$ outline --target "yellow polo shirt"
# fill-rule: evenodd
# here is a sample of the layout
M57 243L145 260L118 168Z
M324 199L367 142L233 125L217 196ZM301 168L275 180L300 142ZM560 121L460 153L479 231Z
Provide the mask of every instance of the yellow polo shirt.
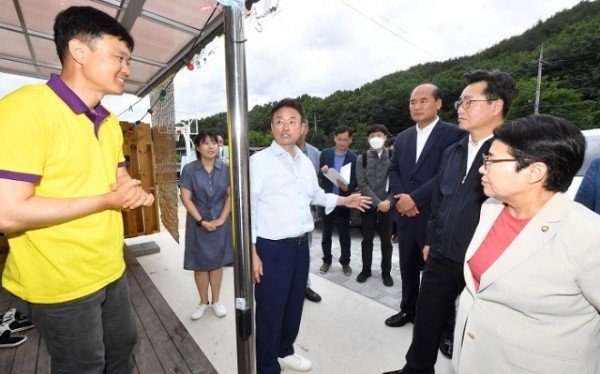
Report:
M109 192L111 184L115 182L117 169L124 161L122 150L123 134L116 118L99 104L93 112L54 74L47 84L27 86L0 99L0 177L34 183L36 196L56 198L71 198L100 195ZM12 293L29 302L46 304L70 301L93 293L119 278L125 270L123 255L123 229L122 216L120 210L107 210L62 223L8 235L10 249L2 279L2 286Z

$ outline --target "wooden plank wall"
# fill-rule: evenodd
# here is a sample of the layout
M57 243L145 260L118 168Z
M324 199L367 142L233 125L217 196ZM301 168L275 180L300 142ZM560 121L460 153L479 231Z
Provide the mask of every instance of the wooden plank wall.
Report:
M154 233L160 230L157 195L154 157L151 128L149 124L143 123L136 125L126 122L120 122L124 135L124 154L128 162L127 170L132 178L139 179L144 190L153 194L156 199L155 203L150 207L139 208L134 210L123 211L124 227L126 237L132 237Z

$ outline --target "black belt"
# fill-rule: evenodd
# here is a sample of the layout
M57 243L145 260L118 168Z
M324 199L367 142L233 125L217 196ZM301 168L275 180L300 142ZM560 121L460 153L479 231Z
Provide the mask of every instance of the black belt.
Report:
M302 244L307 242L308 240L308 233L303 234L303 235L296 237L285 238L276 240L271 240L279 243L294 244Z

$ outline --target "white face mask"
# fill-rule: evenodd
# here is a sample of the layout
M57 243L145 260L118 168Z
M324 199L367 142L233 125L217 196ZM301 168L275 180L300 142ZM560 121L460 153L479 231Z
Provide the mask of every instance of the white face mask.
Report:
M384 146L385 141L383 138L379 137L373 137L368 140L369 144L373 150L378 150Z

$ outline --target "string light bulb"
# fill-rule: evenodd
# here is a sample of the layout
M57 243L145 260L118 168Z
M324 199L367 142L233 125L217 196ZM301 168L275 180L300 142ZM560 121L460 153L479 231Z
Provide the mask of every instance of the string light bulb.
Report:
M167 97L167 93L165 89L161 89L163 90L160 90L159 99L162 103L163 102L165 101Z

